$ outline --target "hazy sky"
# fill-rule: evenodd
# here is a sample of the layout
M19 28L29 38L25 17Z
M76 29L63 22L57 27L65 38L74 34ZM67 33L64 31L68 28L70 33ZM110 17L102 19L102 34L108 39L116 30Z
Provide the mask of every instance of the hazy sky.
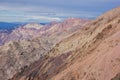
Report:
M39 22L59 21L66 18L71 17L91 18L95 18L101 14L113 8L120 6L120 0L0 0L0 21L13 22L30 22L34 21Z

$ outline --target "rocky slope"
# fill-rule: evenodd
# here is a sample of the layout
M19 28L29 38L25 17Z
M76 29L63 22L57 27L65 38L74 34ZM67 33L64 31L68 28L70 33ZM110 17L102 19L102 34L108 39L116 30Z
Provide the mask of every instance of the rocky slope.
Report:
M29 66L30 67L24 67L20 72L15 75L14 76L11 80L119 80L120 66L120 35L120 7L118 7L106 13L99 17L95 20L85 25L85 26L75 33L74 33L63 40L57 44L56 45L52 50L48 52L45 56Z
M26 68L32 63L43 57L44 57L45 53L47 53L55 44L68 35L76 31L82 27L85 23L89 21L90 20L78 19L69 19L64 22L57 23L48 25L45 27L42 26L37 24L28 24L24 26L14 30L11 34L9 34L6 40L9 42L0 47L0 80L6 80L12 77L16 72L20 72L25 68ZM65 27L68 25L71 24L68 28ZM32 25L33 27L30 26ZM71 23L72 21L72 25ZM74 29L76 30L73 30Z
M48 29L44 32L43 32L41 36L44 40L44 41L48 40L53 42L50 43L54 44L60 41L64 38L72 33L73 33L80 29L88 22L90 22L90 20L86 19L72 18L68 18L70 19L66 19L65 21L58 23L51 23L49 26L51 27Z

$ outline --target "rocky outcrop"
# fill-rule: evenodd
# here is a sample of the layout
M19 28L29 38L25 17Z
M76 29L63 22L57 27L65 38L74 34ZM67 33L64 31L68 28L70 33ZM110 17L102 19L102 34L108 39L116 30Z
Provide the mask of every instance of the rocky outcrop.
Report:
M51 50L42 58L37 61L29 66L28 68L24 68L24 70L20 72L19 72L10 80L113 80L113 79L116 75L116 74L120 73L120 53L119 55L120 49L120 36L119 38L120 32L120 7L114 9L113 10L106 13L99 17L95 20L87 24L78 31L69 36L61 41Z

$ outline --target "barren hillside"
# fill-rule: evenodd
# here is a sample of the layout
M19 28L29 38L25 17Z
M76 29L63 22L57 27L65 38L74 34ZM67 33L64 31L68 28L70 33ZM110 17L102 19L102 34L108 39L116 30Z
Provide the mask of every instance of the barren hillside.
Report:
M118 7L106 13L99 17L95 20L87 24L78 31L76 32L64 39L60 42L50 51L42 58L37 61L29 66L30 67L24 67L20 72L15 75L14 76L11 80L118 80L120 79L119 76L117 76L120 72L120 7Z
M89 21L90 20L80 19L68 19L68 20L58 23L53 24L46 26L44 26L36 24L28 24L22 27L18 28L14 30L13 31L13 32L8 35L2 35L1 39L5 41L6 42L5 45L1 46L0 47L0 80L8 80L8 79L13 77L16 73L21 71L25 66L25 68L29 66L32 63L42 58L55 44L65 37L67 37L67 36L81 28L85 23ZM68 26L68 28L65 27ZM6 36L8 37L5 37Z

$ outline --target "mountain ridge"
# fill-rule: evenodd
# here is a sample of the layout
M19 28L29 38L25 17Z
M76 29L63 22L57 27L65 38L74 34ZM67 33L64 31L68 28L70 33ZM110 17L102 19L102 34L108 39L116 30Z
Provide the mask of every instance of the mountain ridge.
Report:
M0 46L0 64L1 62L0 69L0 77L2 80L6 80L10 78L17 72L21 71L23 68L21 67L26 67L28 66L39 59L40 58L44 57L45 55L55 44L68 35L76 31L81 28L84 24L85 23L89 22L88 21L83 19L84 22L80 23L83 20L79 19L75 19L71 21L73 22L72 23L68 30L63 26L69 25L69 21L66 23L62 22L49 25L48 25L45 27L40 27L40 29L31 29L31 26L26 28L24 26L17 29L13 31L10 35L8 39L11 40L10 41L6 43L2 46ZM29 36L29 35L33 35L29 37L31 39L25 38ZM10 39L15 39L17 40L13 41ZM75 28L77 29L73 30L71 30ZM76 26L76 22L78 23ZM61 27L61 29L58 28ZM12 38L11 36L12 34ZM78 25L80 26L77 26Z
M91 22L87 24L78 31L61 41L62 42L57 43L55 47L49 51L45 57L36 62L32 64L28 68L24 68L22 72L17 73L11 80L112 80L116 75L116 74L120 73L120 66L119 62L120 56L119 52L120 44L120 36L119 38L120 32L120 7L118 7L104 14Z

